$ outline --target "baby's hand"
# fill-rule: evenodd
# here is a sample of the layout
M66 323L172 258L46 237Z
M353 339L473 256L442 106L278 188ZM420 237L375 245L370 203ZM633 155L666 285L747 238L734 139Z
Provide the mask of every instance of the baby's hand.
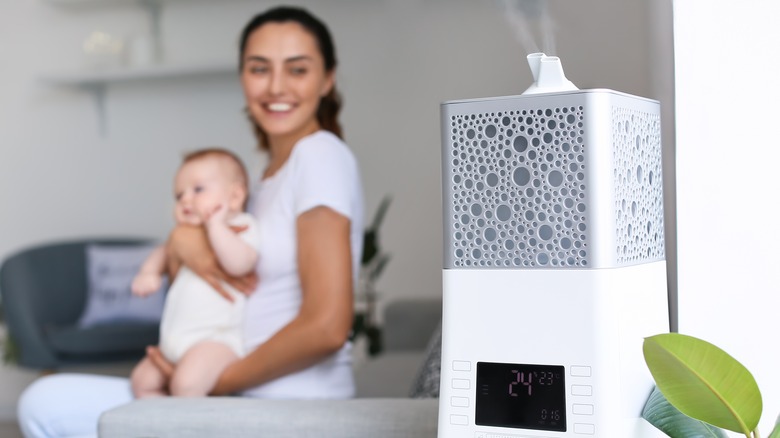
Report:
M162 276L154 273L143 273L143 272L136 275L131 286L131 290L134 295L143 297L148 296L159 290L162 285Z
M227 219L228 209L224 204L220 204L211 212L208 215L205 219L206 226L209 227L216 225L223 225L227 223Z

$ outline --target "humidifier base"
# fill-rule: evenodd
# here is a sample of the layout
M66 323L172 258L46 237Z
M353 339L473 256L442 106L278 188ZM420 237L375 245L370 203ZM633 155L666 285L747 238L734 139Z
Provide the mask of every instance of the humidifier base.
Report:
M488 270L445 269L443 274L444 290L444 307L439 425L439 438L568 437L598 436L606 438L652 436L655 429L640 418L642 409L653 387L653 380L643 360L642 345L644 337L669 331L666 277L666 265L663 261L611 269Z

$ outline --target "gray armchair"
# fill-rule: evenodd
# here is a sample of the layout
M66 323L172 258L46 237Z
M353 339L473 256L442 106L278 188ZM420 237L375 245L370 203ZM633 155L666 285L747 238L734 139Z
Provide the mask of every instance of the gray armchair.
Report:
M0 291L8 335L17 346L19 355L18 360L21 366L42 369L55 369L64 366L100 362L135 360L142 356L146 345L156 344L158 339L158 324L125 322L81 329L77 323L86 303L87 281L85 248L90 244L123 245L136 245L150 242L144 239L119 238L115 239L90 239L42 245L20 251L6 258L0 267Z

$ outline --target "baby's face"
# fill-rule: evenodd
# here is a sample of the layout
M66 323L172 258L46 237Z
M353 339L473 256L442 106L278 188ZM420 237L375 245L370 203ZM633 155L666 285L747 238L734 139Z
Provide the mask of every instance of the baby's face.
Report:
M222 204L232 213L239 211L243 203L242 194L236 192L240 190L240 186L229 172L229 166L225 166L217 159L207 157L184 163L175 177L175 196L176 200L175 215L177 222L181 224L200 225Z

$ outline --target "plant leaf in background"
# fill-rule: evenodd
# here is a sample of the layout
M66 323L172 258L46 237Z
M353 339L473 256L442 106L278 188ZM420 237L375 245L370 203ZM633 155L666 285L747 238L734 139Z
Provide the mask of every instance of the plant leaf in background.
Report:
M364 302L365 310L355 313L351 340L355 340L362 335L366 336L368 343L368 352L372 357L382 352L382 332L375 318L377 295L375 283L383 272L390 260L390 256L383 251L380 240L380 228L392 200L391 196L386 195L380 203L371 223L364 231L364 239L362 251L359 290L358 294Z
M20 353L18 348L15 342L6 334L6 339L0 339L0 341L2 344L2 353L3 363L8 364L13 364L18 363Z
M672 405L686 415L706 422L718 427L750 436L751 432L756 429L762 410L762 399L757 383L750 372L738 361L719 348L705 341L689 336L676 333L665 333L645 339L643 347L645 359L658 388Z
M380 252L379 243L379 229L392 199L389 195L383 198L376 212L373 220L369 228L365 230L363 250L361 264L365 266Z
M780 415L776 420L775 426L768 438L780 438Z
M384 254L379 257L374 265L372 270L368 274L369 278L368 279L369 281L374 282L377 280L390 260L391 259L390 255Z
M728 438L724 431L713 426L685 415L668 402L658 388L654 388L642 412L642 417L651 424L671 438Z

